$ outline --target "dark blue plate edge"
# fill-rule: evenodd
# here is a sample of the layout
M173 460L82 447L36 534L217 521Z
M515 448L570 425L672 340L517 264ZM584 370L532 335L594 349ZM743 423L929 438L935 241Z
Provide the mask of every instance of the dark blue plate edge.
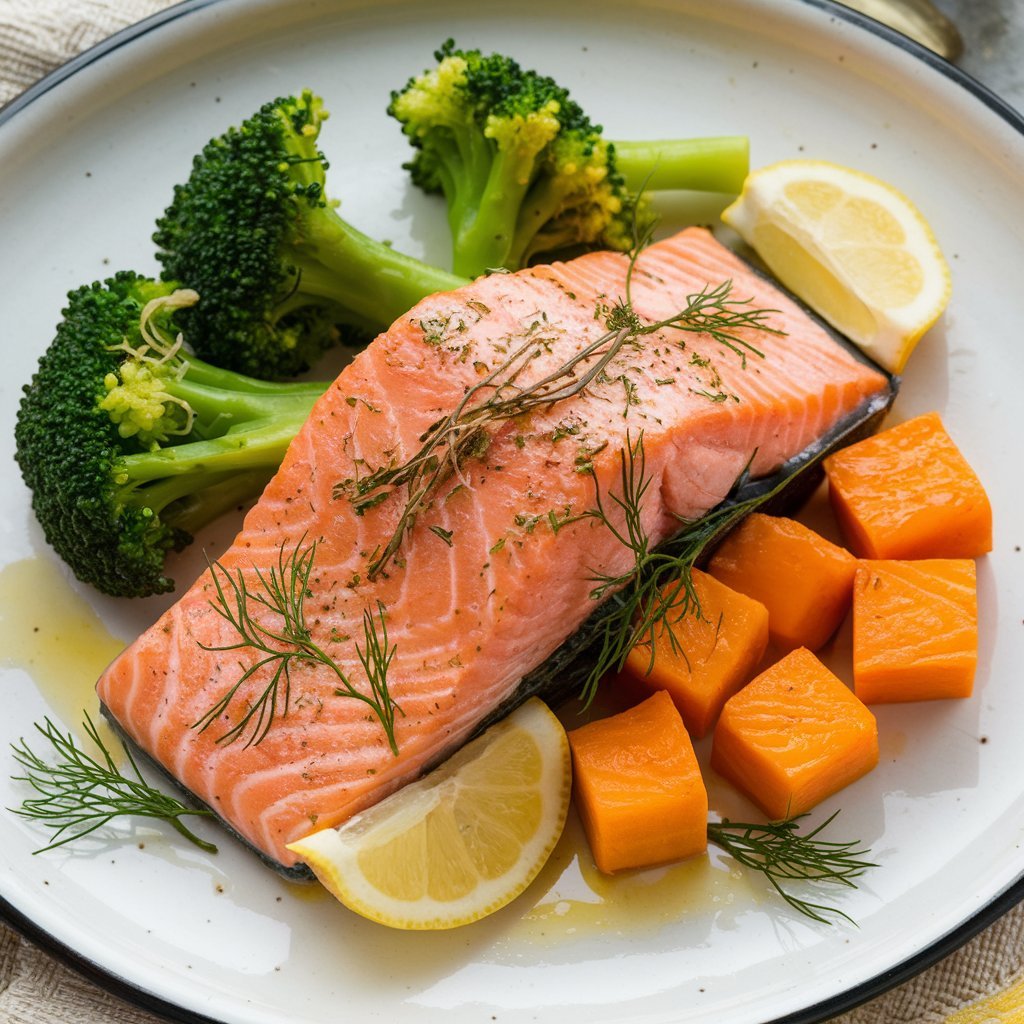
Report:
M1024 877L1020 878L974 915L924 950L869 980L796 1013L772 1019L765 1024L818 1024L852 1009L909 980L961 947L1024 899ZM61 942L0 896L0 917L27 939L108 992L136 1006L180 1024L218 1024L222 1022L164 1000L103 967ZM966 89L1023 136L1024 116L976 79L919 44L892 29L833 0L799 0L804 4L830 13L836 19L852 23L898 47ZM217 3L222 0L184 0L118 32L62 64L0 109L0 125L73 75L126 44L170 22Z
M1024 114L1009 104L981 82L935 53L900 33L866 15L845 6L837 0L799 0L805 5L829 12L837 19L852 23L896 46L963 87L1020 133L1024 135Z
M170 22L204 7L211 6L221 0L183 0L119 31L73 57L44 76L0 109L0 124L7 122L17 113L67 79L111 52L134 40Z

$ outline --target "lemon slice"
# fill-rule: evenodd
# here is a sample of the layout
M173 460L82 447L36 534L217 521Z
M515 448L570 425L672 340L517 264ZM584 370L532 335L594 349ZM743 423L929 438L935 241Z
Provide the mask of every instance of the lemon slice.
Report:
M424 930L451 928L473 922L501 908L522 892L537 875L557 842L565 823L571 788L571 767L568 743L561 723L540 700L533 698L428 775L349 820L338 829L325 829L288 845L343 904L367 918L394 928Z
M888 184L857 171L823 161L791 160L764 167L749 175L739 198L722 213L722 219L749 243L783 284L882 366L894 373L901 372L918 340L942 313L950 298L950 272L928 223L912 203Z

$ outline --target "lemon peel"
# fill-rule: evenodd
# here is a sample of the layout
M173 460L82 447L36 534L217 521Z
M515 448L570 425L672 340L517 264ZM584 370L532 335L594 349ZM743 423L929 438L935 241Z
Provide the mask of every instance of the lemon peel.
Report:
M722 219L750 244L777 278L824 319L855 342L872 359L892 373L901 372L921 336L940 318L952 293L950 271L930 226L911 200L887 183L856 170L819 160L789 160L762 167L748 176L739 198L722 213Z
M287 846L309 866L323 885L348 908L378 923L405 930L440 930L468 924L500 909L525 890L543 866L561 835L568 809L571 787L571 761L564 728L552 712L534 697L425 777L408 785L335 829L324 829Z

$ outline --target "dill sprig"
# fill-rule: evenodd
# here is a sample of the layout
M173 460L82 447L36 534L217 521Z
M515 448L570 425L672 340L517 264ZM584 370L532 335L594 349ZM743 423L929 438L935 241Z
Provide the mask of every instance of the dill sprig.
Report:
M382 725L393 754L398 753L394 729L396 711L402 711L389 694L386 675L396 649L388 644L384 625L385 607L378 601L378 614L384 638L379 635L373 614L364 611L364 645L355 647L370 684L370 694L358 689L334 659L315 640L305 618L305 603L312 595L310 584L316 553L316 541L305 545L305 536L286 554L287 540L280 545L277 565L266 572L254 566L258 587L251 589L241 568L232 573L218 561L209 565L217 596L209 602L216 612L232 626L238 635L238 642L216 646L199 643L205 651L253 650L264 656L243 670L238 680L192 727L204 731L226 712L241 688L252 676L266 668L273 669L269 681L248 705L242 717L216 741L230 743L251 729L244 746L256 745L264 739L277 716L287 717L291 693L291 673L295 664L320 664L331 670L341 683L334 694L366 702ZM253 612L261 607L280 620L272 627L255 618Z
M417 517L436 492L449 478L462 478L462 467L469 459L482 457L490 442L487 424L511 419L542 406L549 405L578 394L602 372L631 333L626 328L602 335L549 375L523 388L516 381L541 350L532 338L512 352L506 360L470 389L451 413L431 426L421 437L422 447L405 463L376 470L353 485L347 482L335 486L334 497L348 497L358 515L384 500L401 487L407 488L406 502L396 528L388 543L376 553L368 567L368 577L374 580L396 554L406 533L413 528ZM577 368L593 358L594 362L577 377ZM491 392L490 397L474 404L481 394Z
M707 830L709 840L722 848L743 866L761 872L785 901L798 912L818 922L831 923L825 915L832 914L854 923L847 913L828 905L801 898L783 887L786 881L804 881L837 884L855 888L854 880L876 864L863 858L871 853L856 841L837 842L818 838L837 816L837 812L810 832L800 835L798 822L807 815L765 824L737 823L726 819L719 823L709 823Z
M389 643L387 631L385 605L378 598L377 605L377 621L369 609L364 609L363 617L364 645L356 644L356 652L368 680L375 703L374 708L380 708L379 716L389 738L393 753L397 754L394 735L394 713L401 710L391 697L387 686L387 673L397 648ZM353 696L352 689L346 680L347 689L335 689L335 696Z
M14 780L28 783L40 796L25 799L20 808L10 809L23 817L41 822L53 831L53 841L34 853L45 852L90 834L116 818L130 816L166 821L188 840L208 852L216 853L216 846L196 836L181 820L185 815L212 817L210 810L189 807L147 784L126 747L125 754L134 778L123 773L102 741L90 716L85 712L83 727L88 737L100 751L101 759L97 760L78 746L72 733L63 734L48 717L33 726L48 741L56 758L55 764L46 761L35 753L24 738L12 747L15 759L25 770L26 775L14 776Z
M597 488L596 507L581 514L580 518L597 518L634 556L629 570L617 575L594 573L591 598L605 603L591 669L585 681L581 697L586 707L593 700L601 679L607 672L621 670L630 652L639 645L651 647L649 670L653 665L657 635L665 635L675 653L685 656L672 625L688 614L700 615L700 603L693 584L692 569L710 540L728 529L765 500L763 495L717 508L695 520L682 520L682 530L667 544L654 548L643 524L643 504L651 479L647 473L642 430L634 441L627 433L626 445L620 452L620 493L610 493L606 499ZM618 526L611 505L620 511L623 525Z
M386 545L373 553L367 572L372 580L389 564L418 516L439 488L452 477L462 480L462 468L468 460L482 457L490 443L489 425L506 421L579 395L594 382L609 379L605 371L625 344L635 344L640 337L667 329L704 332L745 359L748 351L761 357L762 352L737 333L741 327L779 334L767 321L773 310L742 309L750 300L731 300L731 280L687 296L687 306L671 317L645 325L634 312L628 296L636 255L632 254L626 280L627 298L605 311L608 330L540 379L522 386L519 377L551 342L534 338L533 333L498 366L470 388L450 414L436 421L420 438L421 446L406 462L385 466L357 479L340 482L333 489L334 498L347 498L360 516L401 488L406 488L406 500L394 533Z
M689 333L705 333L712 337L718 344L739 356L745 370L748 353L764 359L764 353L738 332L755 328L760 331L778 335L784 333L767 323L768 316L777 310L749 310L752 299L736 299L731 297L732 281L726 281L713 288L706 288L699 293L688 297L688 307L685 319L665 325L679 331Z

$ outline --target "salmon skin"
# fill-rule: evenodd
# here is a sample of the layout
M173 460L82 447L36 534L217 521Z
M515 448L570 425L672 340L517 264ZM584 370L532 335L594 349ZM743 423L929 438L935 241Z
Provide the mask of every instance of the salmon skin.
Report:
M690 229L646 249L634 265L630 305L644 322L655 323L677 314L695 294L731 282L731 296L764 311L777 334L742 327L734 333L761 353L734 351L706 333L665 329L626 343L588 387L571 397L487 425L486 440L435 489L389 563L375 575L369 569L401 526L408 496L401 486L358 511L351 497L374 471L402 465L420 449L425 434L516 350L529 353L517 387L541 380L606 332L604 316L625 293L629 260L619 253L592 253L572 261L485 277L455 291L428 297L360 353L322 397L230 548L170 609L105 671L97 686L101 703L120 731L269 862L289 874L305 872L285 845L321 828L336 826L433 766L531 693L556 694L580 678L583 651L601 616L592 596L594 576L628 573L635 557L598 518L576 518L617 490L623 450L642 432L648 488L643 504L642 525L652 545L670 543L680 526L727 502L778 495L780 481L807 481L821 456L878 418L892 400L895 382L849 351L794 303L702 229ZM273 671L215 605L229 573L255 593L284 555L316 541L315 561L300 597L310 633L336 667L303 661L293 664L287 703L280 702L264 736L231 733L269 685ZM393 751L381 722L362 701L339 695L339 670L364 695L372 688L365 662L365 614L382 614L392 652L386 680L396 706ZM251 673L208 728L196 727L247 672ZM250 601L253 618L269 629L279 628L280 618Z

